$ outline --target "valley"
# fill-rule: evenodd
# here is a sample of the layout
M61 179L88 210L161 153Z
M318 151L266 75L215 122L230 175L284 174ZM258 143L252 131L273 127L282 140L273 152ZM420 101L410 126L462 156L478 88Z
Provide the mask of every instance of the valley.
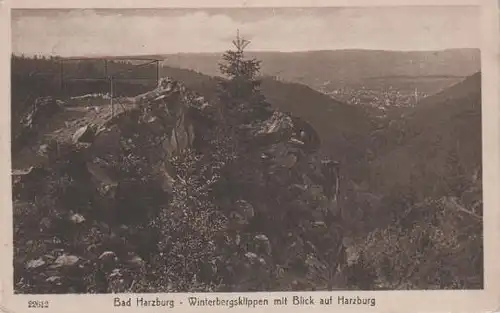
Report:
M346 51L321 51L298 53L248 53L262 60L259 90L264 99L248 123L247 111L220 100L220 88L226 80L214 71L220 54L169 55L159 70L160 81L154 86L123 81L114 88L117 110L110 111L105 84L74 83L73 87L62 90L57 80L58 59L13 59L13 142L21 148L13 149L16 252L16 287L19 292L150 292L195 291L431 289L450 288L482 288L481 73L476 49L433 52ZM53 75L32 76L33 64ZM70 99L92 91L97 100ZM93 67L81 67L82 75L92 76ZM46 117L40 115L45 106L55 108ZM70 280L79 275L85 276L85 284ZM73 256L82 261L81 267L72 267ZM32 226L43 220L40 231ZM413 275L416 267L421 275Z

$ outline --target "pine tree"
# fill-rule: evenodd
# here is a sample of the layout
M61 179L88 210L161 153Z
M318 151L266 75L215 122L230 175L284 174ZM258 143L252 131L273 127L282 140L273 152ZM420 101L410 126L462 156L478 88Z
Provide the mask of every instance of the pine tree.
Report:
M220 82L219 87L219 97L225 109L225 113L234 118L237 114L239 120L243 119L247 122L264 117L264 113L267 106L265 99L260 90L261 81L257 79L260 71L261 61L254 59L245 59L244 50L251 41L241 38L238 30L236 39L232 41L235 49L226 51L222 57L222 61L219 65L220 72L228 79Z

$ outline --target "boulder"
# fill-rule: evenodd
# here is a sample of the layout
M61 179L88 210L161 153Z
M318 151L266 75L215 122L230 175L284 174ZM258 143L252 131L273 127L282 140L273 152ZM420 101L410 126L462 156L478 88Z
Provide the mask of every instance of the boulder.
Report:
M292 120L289 116L284 113L277 111L275 111L269 119L264 121L261 126L257 131L257 135L262 134L269 134L282 132L289 131L293 128L293 124Z
M85 222L86 219L80 214L74 214L70 217L70 221L75 224L80 224L84 222Z
M255 216L255 211L253 206L248 202L244 200L240 200L236 201L236 210L242 217L244 219L247 221L251 219Z
M86 143L92 143L96 135L97 129L96 125L92 124L88 124L86 125L81 127L74 133L73 138L73 143L77 143L81 142Z
M40 145L37 151L37 155L44 157L48 157L50 148L48 144L44 144Z
M40 258L39 259L31 260L26 263L26 269L36 269L45 265L46 263L45 261Z
M170 156L178 155L187 150L188 148L192 147L195 135L194 134L194 129L193 125L189 122L185 121L185 116L181 115L178 119L176 125L172 128L171 133L168 139L163 141L163 146L167 153L167 156L172 157Z
M258 260L258 258L257 254L256 254L252 252L247 252L246 254L245 252L245 257L247 257L250 261L254 262L252 261Z
M26 169L14 169L12 173L12 175L15 181L17 181L17 180L21 183L25 183L29 181L39 180L45 177L48 173L46 169L42 167L38 167L32 166Z
M257 248L259 252L263 253L268 256L270 255L272 251L271 244L267 236L263 234L258 234L260 235L256 235L254 238L257 242Z
M33 104L32 108L25 114L21 121L23 128L32 128L37 126L44 120L48 118L57 112L60 108L61 102L56 100L52 97L43 97L37 98Z
M143 126L148 128L143 130L154 136L167 137L162 143L162 148L165 153L165 156L170 157L180 154L193 146L195 135L194 124L190 114L194 110L199 110L200 108L196 101L190 101L194 96L191 92L185 89L182 85L167 78L163 78L159 83L156 89L140 96L141 110L141 116L138 118Z
M116 204L117 202L116 197L118 186L118 182L110 177L109 171L105 165L99 163L97 158L92 162L87 162L86 165L93 187L97 191L96 196L94 200L97 207L99 211L102 216L108 218L113 218L115 213Z
M62 280L63 279L59 276L52 276L48 277L45 281L51 283L60 285Z
M286 142L291 136L293 128L293 123L291 118L287 114L277 111L275 111L270 118L261 122L246 125L242 125L240 128L251 140L255 146L264 146L274 144L281 142Z
M68 267L75 266L80 260L80 258L76 256L72 255L64 254L57 258L52 266L52 267L56 268L63 267Z
M145 263L143 259L139 256L133 253L127 261L128 264L133 267L140 267L144 266Z
M249 223L248 219L241 214L235 211L233 211L229 214L228 219L227 230L240 230L245 228Z
M104 129L96 135L93 141L91 148L92 155L102 157L109 158L113 158L121 152L121 146L120 141L123 135L120 129L117 125L112 125Z
M159 97L163 94L169 93L177 86L177 82L172 80L168 77L164 77L159 80L157 87L153 90L140 95L136 96L134 100L137 103L146 103L153 100L154 99Z
M114 251L106 251L102 253L98 258L101 262L108 263L114 263L118 261L118 259Z

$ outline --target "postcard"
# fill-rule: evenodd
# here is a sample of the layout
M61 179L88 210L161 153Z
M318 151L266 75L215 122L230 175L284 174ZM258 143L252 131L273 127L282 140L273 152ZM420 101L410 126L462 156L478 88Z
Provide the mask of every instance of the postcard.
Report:
M500 199L499 10L497 1L386 1L126 1L1 1L4 66L2 84L2 191L3 196L0 312L218 312L223 310L281 312L493 312L500 309Z

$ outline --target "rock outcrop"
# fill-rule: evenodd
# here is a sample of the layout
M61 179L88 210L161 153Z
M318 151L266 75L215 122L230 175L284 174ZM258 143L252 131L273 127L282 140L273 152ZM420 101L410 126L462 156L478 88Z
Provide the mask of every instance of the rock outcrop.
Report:
M50 222L44 233L25 234L16 238L54 237L54 242L40 242L40 258L25 259L24 251L17 251L18 260L27 264L16 264L17 290L24 292L48 288L53 292L110 292L118 290L145 291L148 285L157 285L155 291L231 290L235 291L312 289L332 289L335 276L343 265L342 224L338 201L339 165L334 162L323 162L314 153L319 143L312 127L308 128L289 115L275 110L268 119L238 127L237 132L227 134L215 105L207 103L203 97L187 90L181 83L163 78L155 90L136 97L134 107L110 118L101 125L85 125L68 141L58 143L45 169L17 174L23 181L16 192L19 199L16 231L26 232L34 216L47 218ZM28 198L21 190L28 185L40 197ZM85 283L77 283L70 278L76 275L83 275ZM33 175L45 184L29 184ZM50 275L46 273L46 264L59 265L50 269Z
M55 98L49 96L47 97L38 97L23 115L21 115L19 123L14 123L12 130L12 134L13 150L16 151L20 145L21 146L28 144L28 139L30 135L38 131L39 127L49 121L50 117L60 111L64 104L62 101L54 99Z

